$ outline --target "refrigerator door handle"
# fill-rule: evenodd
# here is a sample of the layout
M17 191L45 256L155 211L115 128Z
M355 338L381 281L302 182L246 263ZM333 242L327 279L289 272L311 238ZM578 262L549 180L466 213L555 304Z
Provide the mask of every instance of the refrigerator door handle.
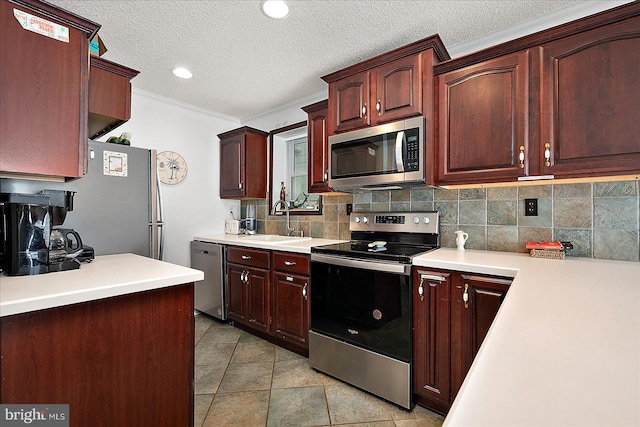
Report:
M162 194L158 170L156 166L156 183L157 193L158 207L157 224L159 236L159 240L158 259L163 261L164 247L164 232L163 205Z

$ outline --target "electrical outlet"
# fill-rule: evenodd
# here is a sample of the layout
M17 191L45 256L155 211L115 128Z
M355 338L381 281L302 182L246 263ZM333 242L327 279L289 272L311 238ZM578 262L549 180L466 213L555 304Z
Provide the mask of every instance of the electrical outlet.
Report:
M525 199L525 216L538 216L538 199Z
M353 205L351 203L347 203L349 204L346 204L346 215L348 216L352 213L353 209Z

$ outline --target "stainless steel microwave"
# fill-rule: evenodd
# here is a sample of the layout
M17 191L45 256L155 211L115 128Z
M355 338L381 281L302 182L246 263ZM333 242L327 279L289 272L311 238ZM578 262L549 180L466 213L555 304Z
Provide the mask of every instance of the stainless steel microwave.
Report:
M423 116L404 120L368 128L335 135L329 137L329 186L338 191L353 191L397 188L409 184L425 182L425 120Z

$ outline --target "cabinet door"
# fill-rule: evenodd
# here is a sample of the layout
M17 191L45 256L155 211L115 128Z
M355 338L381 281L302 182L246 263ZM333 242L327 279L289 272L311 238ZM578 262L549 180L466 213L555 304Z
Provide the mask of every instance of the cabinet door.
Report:
M443 74L437 77L439 123L437 140L438 148L438 184L447 184L500 181L511 180L529 173L526 158L528 151L527 135L528 107L527 87L528 83L528 52L520 52ZM519 155L522 151L525 160L521 163Z
M369 103L370 93L370 71L365 71L339 80L329 84L329 103L328 110L329 116L328 121L330 134L361 128L370 125Z
M552 174L556 176L574 176L598 173L637 173L640 169L640 117L638 113L638 96L640 92L640 26L637 17L544 45L540 48L542 61L541 72L540 108L541 122L541 169L543 174ZM549 143L550 160L544 158L544 146Z
M280 272L273 272L273 305L274 333L280 338L294 343L308 349L309 312L308 287L309 277L288 274Z
M455 398L470 367L487 333L508 290L512 279L482 276L469 274L456 274L451 291L451 401Z
M308 107L316 107L311 110L307 107L303 108L308 114L308 182L309 192L314 193L318 193L332 191L328 185L328 128L327 117L328 109L327 104L326 100Z
M270 286L269 271L260 269L251 268L247 268L248 274L248 321L251 327L264 331L269 332L270 328L270 294L269 296Z
M243 266L227 263L227 309L229 318L244 323L248 323L247 310L247 292L244 277L246 273L246 268Z
M378 124L422 114L422 77L421 54L411 56L399 59L380 66L373 70L375 85L374 97L370 102L373 107L372 114L375 114L375 124Z
M2 30L0 61L2 65L2 75L0 82L0 171L72 178L83 176L87 165L87 125L89 42L88 37L98 26L59 10L51 5L34 3L33 8L2 0L0 4L0 26ZM68 41L62 41L23 28L14 13L14 9L17 14L27 13L52 25L60 25L68 30Z
M91 56L91 63L89 85L89 102L88 133L90 139L95 139L116 128L130 119L131 115L131 85L130 80L137 75L138 71L123 66L97 57Z
M243 184L245 172L244 168L245 160L245 136L242 134L232 136L228 138L220 140L220 198L231 198L244 196L244 191Z
M420 403L442 412L447 412L450 404L449 386L450 382L449 359L449 341L450 337L449 320L450 306L449 302L450 284L450 274L422 269L414 269L413 311L414 315L414 380L413 389L416 394ZM421 400L426 397L426 401Z

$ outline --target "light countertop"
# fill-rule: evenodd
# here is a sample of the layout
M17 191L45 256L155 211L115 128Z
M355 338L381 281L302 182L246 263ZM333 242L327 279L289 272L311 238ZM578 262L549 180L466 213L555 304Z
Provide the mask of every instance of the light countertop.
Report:
M5 316L61 306L166 287L203 280L204 275L201 271L133 254L98 255L93 262L81 265L80 269L29 276L9 276L0 275L0 316Z
M260 238L266 235L242 235L220 234L213 234L209 235L197 235L192 238L195 240L206 242L265 249L288 252L292 252L310 254L313 247L345 242L345 240L338 240L306 237L300 238L292 237L282 241L267 241L255 240L255 238ZM286 237L282 236L283 240Z
M447 249L442 248L419 257L413 263L420 266L516 277L445 421L445 426L594 426L640 426L640 263L579 258L560 260L536 259L523 254Z

